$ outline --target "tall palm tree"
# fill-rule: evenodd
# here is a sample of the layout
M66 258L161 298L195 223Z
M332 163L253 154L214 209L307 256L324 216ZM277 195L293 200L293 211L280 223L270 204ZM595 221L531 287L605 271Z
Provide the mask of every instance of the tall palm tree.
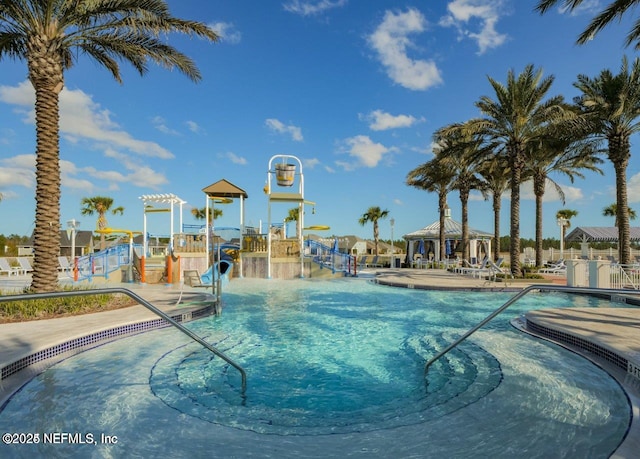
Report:
M208 208L209 212L207 216L207 208L203 207L204 208L192 208L191 213L195 219L200 220L207 220L207 224L211 225L211 222L223 215L223 210L216 208L213 209L213 213L211 208Z
M379 229L378 220L386 218L389 214L389 210L381 210L380 207L374 206L368 209L366 213L361 216L359 220L359 224L363 226L368 222L372 222L373 226L374 245L375 249L375 255L377 256L379 252L378 248L379 242Z
M445 215L448 208L447 201L447 195L452 189L455 176L451 168L444 164L436 157L428 162L423 164L412 170L407 174L406 184L429 192L435 192L438 196L439 226L439 244L440 248L439 253L440 260L444 260L446 256L445 249Z
M578 211L570 209L559 209L556 214L556 218L560 225L561 231L561 241L564 241L565 236L566 232L571 226L571 218L572 218L578 215Z
M64 85L64 72L73 66L81 55L89 57L108 70L117 81L121 82L119 60L127 61L143 76L148 70L148 61L154 62L166 68L177 69L196 82L201 76L194 62L161 39L175 32L199 36L214 41L219 37L205 24L172 17L165 0L96 0L83 2L66 0L1 0L0 5L0 58L7 57L26 61L29 79L35 90L36 146L36 204L34 238L34 259L32 289L37 292L53 291L57 284L57 257L60 247L59 95Z
M543 219L542 206L547 184L551 184L559 195L561 202L565 205L565 195L561 186L548 175L555 173L563 174L568 177L573 184L575 177L585 178L580 170L584 169L602 174L602 170L596 166L603 162L598 156L597 143L593 142L580 140L573 142L569 136L554 136L551 132L549 137L543 139L537 147L532 144L527 156L526 167L527 172L532 178L535 198L536 226L535 234L536 266L542 266L543 260Z
M124 207L120 206L112 209L113 203L114 202L113 198L101 196L96 196L89 198L83 198L81 202L82 207L80 211L82 216L98 215L96 227L97 230L105 230L108 226L108 222L106 216L109 212L114 215L120 214L121 216L124 212ZM105 233L100 233L100 247L103 251L106 247L106 237Z
M603 70L596 79L580 74L574 86L583 93L575 100L581 109L590 128L596 137L607 141L607 155L614 167L616 179L616 204L619 238L619 259L621 264L629 264L631 260L630 231L626 172L631 155L630 146L630 137L640 131L640 59L636 58L630 66L624 56L620 72L615 75L609 70Z
M613 22L619 21L626 12L634 7L640 5L640 0L614 0L592 20L588 26L580 35L577 41L578 44L584 44L591 40L598 33ZM562 3L561 9L571 12L580 7L584 0L540 0L536 8L541 14L546 13L550 8L559 3ZM637 22L627 36L625 45L628 46L635 42L635 50L640 49L640 28Z
M618 228L618 222L617 205L614 203L603 209L603 216L610 217L614 217L615 221L614 226ZM635 211L629 207L628 210L629 220L635 220L637 216Z
M300 210L297 206L296 208L292 208L288 210L288 214L286 218L285 216L284 222L286 223L291 222L296 222L296 238L299 233L299 216Z
M510 190L511 196L510 253L511 273L515 276L521 276L520 263L520 188L525 168L526 152L529 145L539 143L542 138L548 134L548 125L574 115L560 95L544 100L554 80L553 76L542 78L542 69L536 70L529 64L517 77L512 69L508 73L506 86L490 77L489 81L495 93L495 100L483 95L476 104L484 116L480 118L472 119L461 125L453 125L451 129L462 129L472 135L482 135L491 144L504 147L510 170Z
M494 215L493 260L498 260L500 257L500 219L502 196L509 188L509 182L510 172L506 158L498 152L496 154L487 156L485 160L478 166L478 174L480 178L484 183L485 194L490 192L492 199L492 207Z
M470 260L469 242L468 204L471 190L481 190L484 194L484 182L478 178L477 173L481 160L481 139L464 135L461 131L449 130L445 136L444 131L440 130L434 134L435 147L434 152L443 165L450 168L454 174L452 189L458 190L461 203L461 223L462 227L461 242L461 250L463 259Z

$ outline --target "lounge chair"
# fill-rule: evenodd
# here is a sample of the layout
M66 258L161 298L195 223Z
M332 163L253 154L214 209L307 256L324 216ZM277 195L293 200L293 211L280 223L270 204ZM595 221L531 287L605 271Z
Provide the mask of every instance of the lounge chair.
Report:
M479 274L487 272L487 266L490 261L488 257L485 257L482 262L479 266L463 267L457 269L456 272L463 274L470 274L475 277L476 274L481 275Z
M542 269L538 271L539 273L546 274L564 275L567 271L567 268L563 260L561 263L560 263L555 266Z
M21 273L23 271L19 268L11 266L7 258L0 258L0 273L2 273L6 272L8 276L13 275L17 275Z
M33 269L30 262L28 258L24 257L18 257L17 260L20 266L20 268L25 274L33 271Z
M366 267L382 267L382 266L378 261L379 256L374 256L371 262L366 265Z
M184 270L183 272L184 284L193 287L212 287L212 284L203 283L201 276L198 270Z
M367 267L368 256L362 256L358 265L358 270L361 270Z
M72 271L72 267L67 257L63 256L59 256L58 259L59 265L58 270L61 272L70 272Z

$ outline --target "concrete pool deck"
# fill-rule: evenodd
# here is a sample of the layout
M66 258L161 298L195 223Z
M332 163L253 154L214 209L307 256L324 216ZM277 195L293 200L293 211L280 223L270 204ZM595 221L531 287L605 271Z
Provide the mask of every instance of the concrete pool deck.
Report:
M606 309L552 309L527 313L526 319L553 333L534 335L557 342L561 345L588 358L615 377L625 389L631 402L633 422L624 443L612 457L622 458L633 457L640 449L640 373L640 307ZM156 320L157 316L142 306L138 305L112 311L46 320L0 324L0 367L2 374L0 381L0 407L24 383L56 362L85 349L81 348L36 361L23 369L5 377L6 370L17 361L23 360L74 339L120 327ZM532 284L539 284L540 280L493 282L440 270L404 269L365 270L361 276L374 278L381 285L419 289L516 292ZM188 315L213 301L211 293L202 289L185 286L183 292L178 288L162 285L119 284L118 287L127 288L171 316L184 314ZM609 351L633 363L637 369L625 372L598 353L585 350L584 343ZM548 281L561 285L565 279L551 276ZM7 292L4 282L7 278L3 276L0 280L0 290ZM21 276L10 276L13 288ZM571 339L557 340L556 333ZM24 275L24 282L30 280Z

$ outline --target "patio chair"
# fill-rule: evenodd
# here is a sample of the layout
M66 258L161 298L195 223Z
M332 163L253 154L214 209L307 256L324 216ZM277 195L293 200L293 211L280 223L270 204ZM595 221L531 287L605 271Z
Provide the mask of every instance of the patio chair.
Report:
M358 269L361 270L367 267L368 256L362 256L360 259L358 266Z
M539 273L546 274L551 274L562 275L566 274L567 268L564 262L565 261L561 261L563 262L555 266L542 269L538 271Z
M17 260L20 266L20 268L25 274L33 271L33 269L30 262L28 258L24 257L18 257Z
M22 270L19 268L11 266L7 258L0 258L0 273L2 273L6 272L8 276L12 275L16 275L20 274Z
M366 267L382 267L382 266L378 261L379 257L378 256L374 256L371 262L366 265Z
M58 270L61 272L70 272L72 271L72 267L67 257L63 256L59 256L58 259L59 265Z
M463 267L456 271L462 274L470 274L474 276L474 278L477 273L479 275L483 273L486 273L488 270L487 266L489 262L490 261L488 257L485 257L480 265L481 266L473 267Z
M183 272L184 284L193 287L212 287L211 283L207 284L202 282L202 278L198 270L184 270Z

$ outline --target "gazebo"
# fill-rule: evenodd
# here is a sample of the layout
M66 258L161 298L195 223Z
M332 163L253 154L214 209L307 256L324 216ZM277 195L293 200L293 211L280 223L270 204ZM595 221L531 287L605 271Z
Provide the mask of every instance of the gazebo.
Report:
M581 255L585 257L589 256L589 243L594 242L603 242L618 243L619 234L617 227L575 227L565 238L565 242L579 242L581 245ZM630 227L630 240L633 242L640 242L640 227Z
M440 224L439 220L421 229L403 236L407 243L407 261L409 262L413 260L415 254L420 254L423 258L432 253L435 261L440 261ZM484 251L486 255L491 253L491 239L493 235L489 233L471 228L469 228L469 236L471 257L479 258L480 252ZM458 241L462 239L462 224L452 219L449 212L445 216L445 243L448 247L447 254L452 254Z

